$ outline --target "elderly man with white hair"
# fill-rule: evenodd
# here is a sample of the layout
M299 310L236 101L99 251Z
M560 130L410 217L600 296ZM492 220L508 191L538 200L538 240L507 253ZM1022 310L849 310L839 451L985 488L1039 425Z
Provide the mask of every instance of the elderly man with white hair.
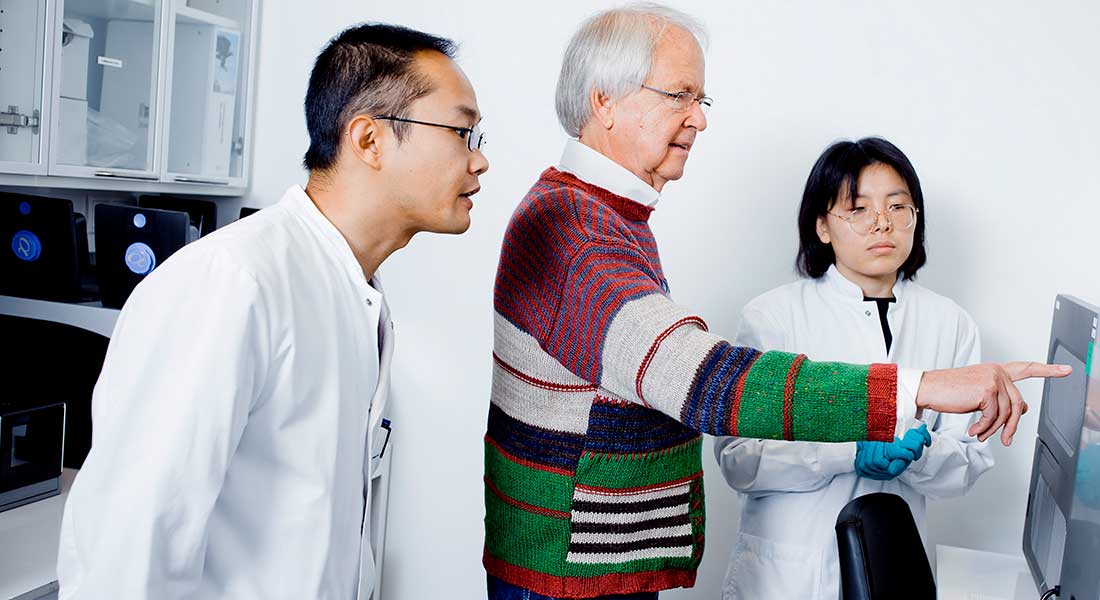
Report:
M648 220L666 183L680 178L695 140L707 125L702 28L687 15L655 4L637 4L596 14L581 26L566 50L557 90L557 115L570 137L557 167L545 169L516 210L505 234L495 289L494 373L485 447L486 536L484 558L490 600L565 598L654 598L659 590L693 585L704 543L704 506L700 434L833 442L882 441L881 461L912 457L912 451L892 442L923 407L949 413L984 412L969 433L984 440L1003 427L1002 440L1008 443L1026 406L1012 382L1016 377L1065 375L1055 367L1013 363L924 372L883 364L866 366L813 362L802 355L737 347L708 332L704 320L672 301Z

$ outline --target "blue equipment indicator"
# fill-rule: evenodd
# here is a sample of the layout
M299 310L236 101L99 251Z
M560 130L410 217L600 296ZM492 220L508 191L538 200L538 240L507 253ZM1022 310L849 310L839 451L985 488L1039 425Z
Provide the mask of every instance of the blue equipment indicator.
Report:
M42 245L40 240L37 235L30 231L26 230L21 230L16 232L12 239L11 247L16 256L23 261L30 262L36 261L41 256L42 250Z
M146 275L154 269L156 265L156 256L152 249L147 245L141 242L135 242L127 248L124 259L129 270L138 275Z

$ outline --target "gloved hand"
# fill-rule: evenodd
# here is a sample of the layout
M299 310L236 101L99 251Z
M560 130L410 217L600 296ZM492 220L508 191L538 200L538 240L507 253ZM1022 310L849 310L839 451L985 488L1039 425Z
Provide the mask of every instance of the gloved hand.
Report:
M919 427L908 430L902 438L895 438L895 442L873 442L867 441L857 442L857 451L855 461L855 472L859 476L882 481L893 479L899 475L914 461L921 458L924 446L931 446L931 436L925 423Z
M896 438L894 443L898 444L914 453L913 461L919 460L922 455L924 447L930 447L932 443L932 438L926 424L921 424L920 427L909 429L900 440Z

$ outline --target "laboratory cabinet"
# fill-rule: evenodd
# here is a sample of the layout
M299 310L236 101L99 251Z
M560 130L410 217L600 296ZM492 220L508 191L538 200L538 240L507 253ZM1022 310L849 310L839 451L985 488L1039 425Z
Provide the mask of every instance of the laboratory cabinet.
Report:
M260 0L0 0L0 186L225 195L241 195L248 188L251 152L251 124Z

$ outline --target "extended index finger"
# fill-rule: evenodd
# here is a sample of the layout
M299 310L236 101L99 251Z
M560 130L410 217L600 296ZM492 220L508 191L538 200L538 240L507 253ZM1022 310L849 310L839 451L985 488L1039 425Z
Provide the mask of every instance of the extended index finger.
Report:
M1042 378L1057 378L1064 377L1072 373L1072 368L1068 365L1050 364L1028 361L1014 361L1001 364L1004 370L1014 382L1029 378L1041 377Z

